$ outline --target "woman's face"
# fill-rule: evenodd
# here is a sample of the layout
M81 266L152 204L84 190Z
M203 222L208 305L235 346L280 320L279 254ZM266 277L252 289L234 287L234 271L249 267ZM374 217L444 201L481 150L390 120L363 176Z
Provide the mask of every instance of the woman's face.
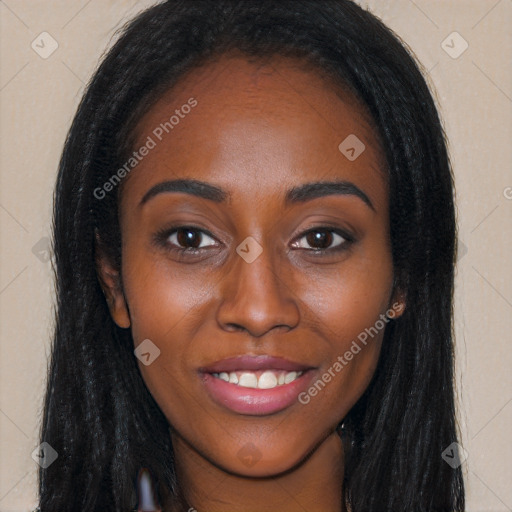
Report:
M140 358L138 362L144 381L173 428L173 442L230 472L254 476L275 475L298 465L330 435L365 390L375 370L385 326L384 315L392 306L393 271L389 239L388 198L383 155L374 131L356 101L312 72L301 70L293 61L277 58L266 64L228 57L193 71L153 106L137 126L136 163L123 184L120 211L122 242L122 290L115 291L111 313L119 326L130 327Z

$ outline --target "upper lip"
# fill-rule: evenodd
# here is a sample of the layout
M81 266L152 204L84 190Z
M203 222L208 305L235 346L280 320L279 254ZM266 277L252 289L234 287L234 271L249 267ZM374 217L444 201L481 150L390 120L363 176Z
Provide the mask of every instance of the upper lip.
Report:
M249 356L251 355L241 355L217 361L210 365L202 367L199 370L204 373L213 373L237 371L244 371L242 370L254 371L268 369L292 371L302 371L314 368L310 365L304 364L292 361L284 358L267 355Z

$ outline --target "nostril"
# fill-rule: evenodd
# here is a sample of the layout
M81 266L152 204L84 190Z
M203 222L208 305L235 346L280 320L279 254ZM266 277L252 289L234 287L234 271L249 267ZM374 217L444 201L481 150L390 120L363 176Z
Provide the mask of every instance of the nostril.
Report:
M234 323L230 323L226 325L227 329L227 330L235 332L240 331L244 331L248 330L244 327L238 324Z

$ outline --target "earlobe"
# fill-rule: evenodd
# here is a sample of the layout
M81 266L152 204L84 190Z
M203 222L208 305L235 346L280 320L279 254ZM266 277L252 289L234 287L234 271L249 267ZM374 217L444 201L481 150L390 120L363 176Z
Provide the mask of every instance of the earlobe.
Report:
M391 300L387 314L388 317L394 319L399 318L404 312L406 308L406 294L402 290L398 289L393 293L392 301Z
M101 247L101 241L97 230L95 233L95 259L97 275L111 314L112 318L117 325L122 328L129 328L131 324L129 313L121 282L119 271L114 267Z
M125 298L123 292L119 288L114 291L110 290L106 292L104 291L112 318L117 325L122 328L129 328L131 324L130 318Z

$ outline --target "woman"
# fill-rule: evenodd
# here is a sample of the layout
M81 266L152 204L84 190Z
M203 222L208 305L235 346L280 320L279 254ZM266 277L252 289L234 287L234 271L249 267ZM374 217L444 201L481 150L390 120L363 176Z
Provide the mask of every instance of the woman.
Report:
M54 228L58 306L57 320L41 437L59 453L56 461L40 472L40 512L70 510L130 510L137 506L136 480L140 477L138 509L187 510L210 511L464 511L463 475L442 460L441 453L457 439L453 393L452 304L456 233L452 178L442 128L429 90L411 55L379 20L350 1L169 1L146 10L129 24L92 79L76 115L63 152L56 189ZM150 473L156 491L154 499L146 492Z

